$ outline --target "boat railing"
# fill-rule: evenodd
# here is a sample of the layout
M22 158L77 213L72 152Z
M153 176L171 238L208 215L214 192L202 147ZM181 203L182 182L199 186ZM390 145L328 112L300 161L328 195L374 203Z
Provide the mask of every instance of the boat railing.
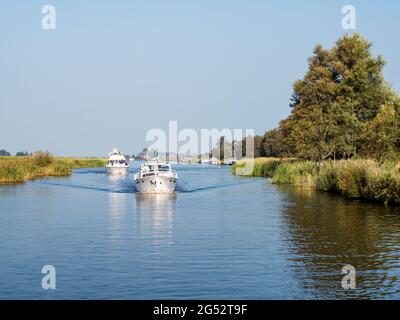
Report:
M177 173L171 170L172 171L156 171L152 170L154 171L141 171L137 173L134 175L134 179L145 178L143 177L154 176L165 176L173 178L177 178Z

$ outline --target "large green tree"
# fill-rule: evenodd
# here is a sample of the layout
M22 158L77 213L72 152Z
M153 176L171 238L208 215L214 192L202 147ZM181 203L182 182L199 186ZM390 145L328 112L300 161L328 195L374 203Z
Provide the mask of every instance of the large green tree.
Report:
M398 150L400 122L398 108L397 110L391 105L383 105L375 118L368 122L363 133L364 149L363 151L365 155L372 156L380 160L383 160L395 157Z
M272 129L274 130L267 131L262 138L262 156L267 157L280 157L287 153L287 150L285 149L285 145L282 144L282 134L281 130L276 129Z
M281 122L279 130L282 135L282 141L287 147L289 155L320 161L329 158L347 158L366 151L364 138L366 130L372 130L369 122L374 120L384 105L398 112L395 107L397 99L395 93L384 80L382 73L384 62L381 56L374 57L371 52L371 43L356 33L351 35L346 35L338 40L333 48L329 50L319 45L315 48L312 56L309 60L309 67L305 77L294 84L294 90L291 103L292 111L290 116Z

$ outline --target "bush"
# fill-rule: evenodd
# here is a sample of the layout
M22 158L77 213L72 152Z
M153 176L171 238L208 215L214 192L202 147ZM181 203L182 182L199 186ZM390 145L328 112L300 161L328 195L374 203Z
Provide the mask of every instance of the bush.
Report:
M340 172L337 183L338 189L340 193L347 196L351 198L360 198L363 194L367 185L367 167L366 163L360 161L352 162L351 161L347 163L342 161L340 164Z
M44 167L48 166L52 163L54 158L53 157L51 153L47 151L37 151L33 156L33 163L39 167Z
M326 162L321 165L319 173L316 180L316 188L319 190L328 192L332 192L336 193L339 192L338 184L339 174L339 170L336 164L331 162Z
M396 172L392 171L385 171L383 172L375 173L368 175L368 181L364 196L365 198L369 199L386 204L393 204L400 205L400 180L399 176Z

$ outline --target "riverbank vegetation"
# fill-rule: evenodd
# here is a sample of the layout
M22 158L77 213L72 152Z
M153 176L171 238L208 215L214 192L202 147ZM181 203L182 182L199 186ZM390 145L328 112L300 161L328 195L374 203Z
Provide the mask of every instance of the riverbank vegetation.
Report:
M337 41L334 47L330 50L318 45L309 59L309 68L304 78L294 83L290 106L291 110L290 115L279 123L278 127L266 132L263 136L254 136L254 157L295 157L300 159L320 162L328 159L335 160L359 158L375 159L380 162L391 160L400 159L400 97L389 84L385 81L382 73L385 62L381 56L374 57L371 53L372 44L356 33L352 35L346 35ZM243 141L236 142L245 146L246 137Z
M367 160L363 159L353 160L328 160L320 162L289 159L259 158L251 166L250 160L241 160L232 167L232 172L237 175L270 178L270 181L275 184L287 184L302 188L334 193L349 197L355 199L363 199L390 205L400 205L400 163L392 162L380 163L375 160Z
M42 177L46 177L69 176L72 172L73 168L104 167L107 160L99 158L63 158L55 157L46 151L39 151L30 156L20 156L16 157L10 156L0 157L0 184L20 183L29 180Z
M400 98L391 86L385 81L382 73L385 62L381 56L374 57L371 52L372 43L355 33L341 37L331 49L326 49L319 45L315 47L313 54L309 59L308 71L304 77L294 83L290 115L279 123L278 127L254 138L254 157L265 157L256 162L250 174L243 161L232 168L235 174L239 174L270 177L273 183L288 184L341 194L353 198L366 199L391 204L400 204ZM241 143L244 157L247 138L234 143Z
M58 161L61 161L65 163L71 168L75 169L76 168L92 168L105 167L107 163L107 160L103 158L57 158Z

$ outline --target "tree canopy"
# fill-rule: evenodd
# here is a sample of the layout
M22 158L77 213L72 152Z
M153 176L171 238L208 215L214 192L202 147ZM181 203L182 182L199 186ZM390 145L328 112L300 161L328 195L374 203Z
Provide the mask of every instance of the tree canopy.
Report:
M30 154L26 151L20 151L16 153L17 158L18 157L21 156L29 156Z
M352 157L356 155L380 158L398 151L399 141L400 100L394 91L384 79L382 72L385 63L381 56L374 57L371 52L372 44L356 33L351 35L347 34L338 40L332 49L326 49L319 45L315 47L313 54L309 59L308 71L304 77L294 83L291 104L292 111L288 118L282 121L277 129L267 132L264 136L263 147L264 153L273 156L290 156L319 161L329 158L335 159Z
M0 156L10 156L11 154L7 151L3 149L1 149L0 152Z

